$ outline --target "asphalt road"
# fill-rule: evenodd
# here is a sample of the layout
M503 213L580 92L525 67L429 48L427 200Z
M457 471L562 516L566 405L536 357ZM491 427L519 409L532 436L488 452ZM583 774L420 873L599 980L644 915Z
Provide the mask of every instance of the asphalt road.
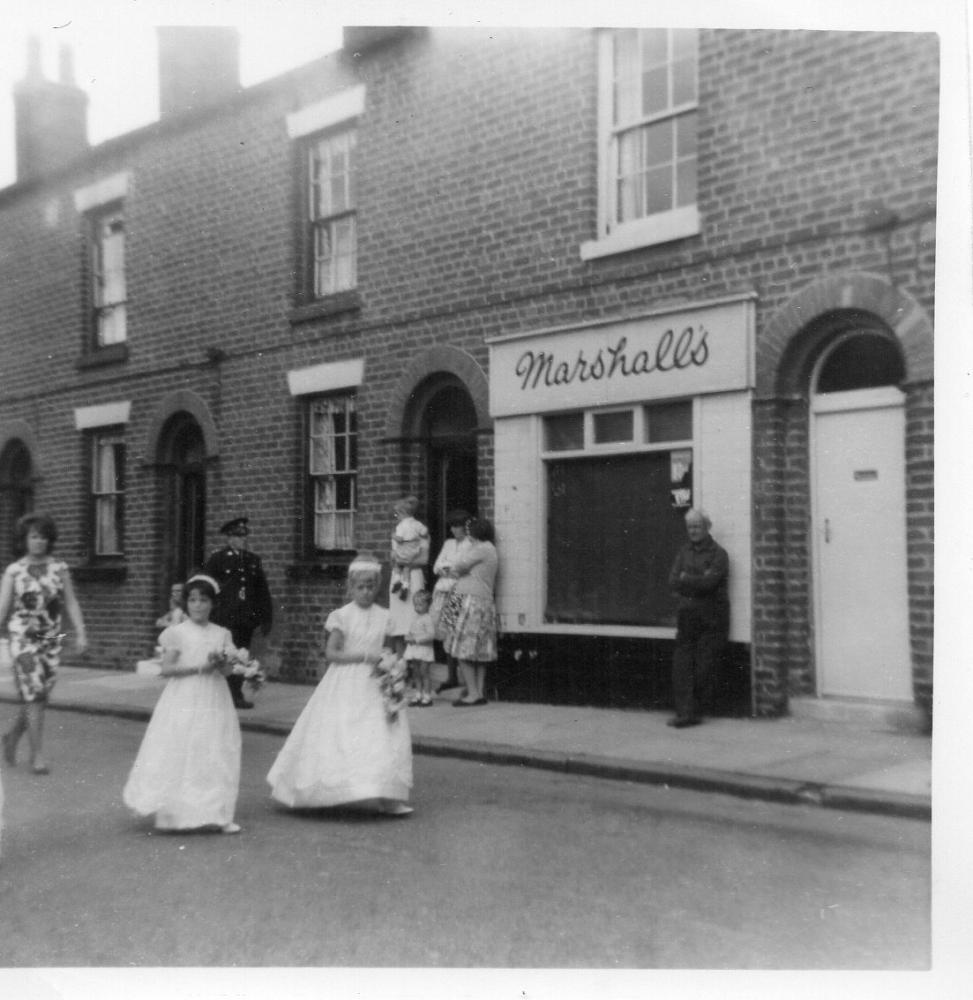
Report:
M58 711L48 715L50 777L34 777L23 767L5 769L6 815L0 883L0 967L110 966L461 967L631 969L924 969L930 961L930 824L923 822L768 803L510 767L417 756L414 816L404 820L282 811L269 799L264 777L282 740L247 732L238 820L243 834L160 834L129 816L119 797L145 724Z

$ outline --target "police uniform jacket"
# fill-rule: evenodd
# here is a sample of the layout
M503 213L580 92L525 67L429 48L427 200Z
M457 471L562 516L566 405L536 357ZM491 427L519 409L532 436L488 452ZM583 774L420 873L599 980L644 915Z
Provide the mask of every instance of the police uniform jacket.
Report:
M212 554L206 564L205 572L216 580L220 587L212 617L212 621L229 629L253 629L261 625L267 632L272 627L273 609L269 588L259 556L247 550L236 550L228 545Z

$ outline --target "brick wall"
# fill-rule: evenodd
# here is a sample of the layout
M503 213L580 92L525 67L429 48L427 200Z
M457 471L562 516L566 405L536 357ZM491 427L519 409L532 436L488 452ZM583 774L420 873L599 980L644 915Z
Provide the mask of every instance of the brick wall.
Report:
M343 600L342 581L297 567L303 510L301 403L287 391L286 372L326 361L365 358L365 381L360 391L360 548L386 552L391 500L424 484L417 446L390 441L389 410L414 359L442 345L462 351L487 371L486 338L755 291L757 396L753 408L753 653L758 711L782 711L788 695L812 691L806 405L777 388L798 332L835 298L815 290L854 274L873 276L858 304L876 315L924 315L898 328L914 368L931 373L931 341L921 320L933 314L938 51L935 36L900 33L703 31L700 50L699 205L703 228L696 238L585 262L578 251L597 226L596 39L587 29L433 29L350 59L339 53L258 88L219 111L150 127L97 148L80 167L42 182L0 191L0 429L24 420L37 438L37 506L51 511L63 528L62 551L73 565L83 559L80 442L71 420L72 407L130 398L128 504L131 550L124 584L83 583L94 660L124 667L149 650L166 583L160 576L160 471L154 467L153 415L173 388L191 389L205 402L217 439L207 465L209 546L226 516L246 512L278 603L280 670L296 680L314 676L325 612ZM329 315L295 314L295 149L285 133L285 115L363 81L367 89L359 136L359 307ZM80 371L82 245L71 192L121 169L132 176L125 206L130 358L122 365ZM918 378L909 393L909 572L917 697L927 698L931 683L931 385ZM493 517L496 491L492 433L478 435L480 510ZM216 364L206 354L214 346L226 355Z

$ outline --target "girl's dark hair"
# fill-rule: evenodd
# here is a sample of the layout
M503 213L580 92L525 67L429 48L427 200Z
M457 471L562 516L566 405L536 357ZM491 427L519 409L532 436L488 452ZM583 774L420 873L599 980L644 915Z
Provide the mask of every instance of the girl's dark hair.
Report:
M215 603L217 594L215 589L208 581L201 579L191 579L183 585L182 602L185 607L188 600L189 594L193 591L198 591Z
M470 520L467 525L467 533L476 540L494 542L495 538L494 528L492 522L485 518L478 517Z
M470 519L471 515L466 510L459 508L448 511L446 518L446 523L449 528L457 526L465 526Z
M19 518L15 527L15 537L18 550L22 553L27 553L27 535L31 530L35 530L47 540L48 544L47 548L48 554L52 551L57 540L58 534L55 522L49 515L37 513L28 513Z

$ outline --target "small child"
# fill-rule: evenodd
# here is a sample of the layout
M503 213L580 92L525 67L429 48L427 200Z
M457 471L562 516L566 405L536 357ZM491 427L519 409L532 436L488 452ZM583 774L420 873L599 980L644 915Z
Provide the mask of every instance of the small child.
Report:
M375 602L383 570L375 558L359 554L348 568L348 594L350 602L330 613L325 624L327 669L298 718L267 776L273 799L291 808L354 807L400 817L413 813L408 801L413 779L411 736L405 711L388 711L377 670L390 654L382 650L389 645L390 612Z
M164 629L171 625L176 625L185 620L187 616L182 606L183 584L175 582L170 589L169 607L167 613L156 620L156 628Z
M139 816L153 815L156 830L179 830L216 827L223 833L232 834L241 831L233 818L239 789L241 762L241 731L225 676L232 667L230 661L237 653L228 630L208 621L220 586L211 577L200 574L191 577L184 589L188 619L165 629L160 636L162 659L161 673L169 679L154 709L123 793L123 802Z
M430 537L427 528L414 517L420 503L415 495L410 495L398 500L392 509L397 523L391 539L389 609L391 617L390 635L393 639L393 649L398 656L404 656L405 637L411 627L414 611L411 598L418 590L425 589L425 567L429 561Z
M415 695L409 703L414 706L427 707L432 706L431 664L434 660L435 627L430 612L430 594L422 589L414 595L413 604L416 615L406 636L405 658L415 686Z

